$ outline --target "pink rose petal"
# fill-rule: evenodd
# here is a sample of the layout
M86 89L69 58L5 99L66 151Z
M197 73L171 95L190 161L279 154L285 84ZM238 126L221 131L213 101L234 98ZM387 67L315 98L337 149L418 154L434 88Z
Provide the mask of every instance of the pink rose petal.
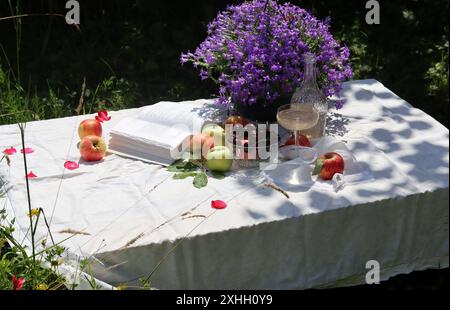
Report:
M31 170L27 175L27 178L37 178L37 174L36 176Z
M74 170L79 168L79 164L77 162L71 161L67 161L64 163L64 167L69 170Z
M25 280L24 278L17 278L16 275L13 275L12 280L13 286L13 290L22 290Z
M34 152L34 149L30 147L26 147L28 148L22 149L19 151L22 153L29 154Z
M8 155L13 155L18 152L17 151L17 150L13 147L11 147L6 149L2 152Z
M105 110L101 110L96 113L98 114L95 118L96 120L100 122L109 121L111 118L111 116L108 116L108 112Z
M214 200L212 201L211 202L211 207L215 209L224 209L228 206L227 205L224 201L220 200Z

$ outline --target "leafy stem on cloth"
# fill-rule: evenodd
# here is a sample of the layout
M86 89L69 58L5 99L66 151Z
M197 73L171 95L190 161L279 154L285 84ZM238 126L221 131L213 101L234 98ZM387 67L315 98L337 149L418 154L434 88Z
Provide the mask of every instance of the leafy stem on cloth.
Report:
M208 175L206 174L207 170L205 167L204 162L199 160L184 160L182 159L175 162L166 169L169 171L174 172L173 179L179 179L177 180L185 179L189 177L193 177L193 186L197 188L202 188L208 185ZM216 179L225 179L225 173L211 171L211 176Z

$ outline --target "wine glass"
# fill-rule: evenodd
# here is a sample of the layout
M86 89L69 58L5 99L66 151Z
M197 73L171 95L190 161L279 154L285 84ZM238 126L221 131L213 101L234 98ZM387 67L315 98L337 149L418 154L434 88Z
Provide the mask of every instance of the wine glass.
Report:
M300 157L300 149L302 148L299 143L299 139L300 131L309 129L314 127L318 122L319 118L319 114L316 108L313 104L302 104L290 103L282 106L278 108L277 113L277 120L280 125L285 128L289 130L293 131L294 135L295 143L295 147L297 151L298 157Z

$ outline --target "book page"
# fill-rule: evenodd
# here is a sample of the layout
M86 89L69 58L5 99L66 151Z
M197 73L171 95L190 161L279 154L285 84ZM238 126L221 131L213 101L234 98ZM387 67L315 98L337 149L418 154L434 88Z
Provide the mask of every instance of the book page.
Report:
M172 149L178 146L186 137L190 135L190 129L186 126L180 125L168 126L156 123L151 123L138 118L127 118L118 123L111 132L111 136L117 135L126 138L130 144L142 144L143 146L148 144L168 149Z
M202 126L205 120L199 115L198 110L204 105L204 101L193 101L191 102L185 102L181 103L173 102L161 102L145 108L138 114L138 119L151 123L154 123L171 127L175 126L186 127L190 129L191 133L195 133L200 132L201 128L196 128Z

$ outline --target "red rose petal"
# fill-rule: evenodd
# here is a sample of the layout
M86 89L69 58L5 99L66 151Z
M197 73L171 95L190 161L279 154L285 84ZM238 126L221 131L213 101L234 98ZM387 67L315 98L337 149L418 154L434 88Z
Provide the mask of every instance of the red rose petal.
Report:
M29 154L34 152L34 149L30 147L26 147L28 148L22 149L19 151L22 153Z
M31 170L27 175L27 178L37 178L37 174L36 176Z
M211 207L215 209L224 209L228 206L227 205L224 201L220 200L214 200L212 201L211 202Z
M16 275L13 275L12 280L13 286L13 290L21 290L23 287L25 280L24 278L17 278Z
M18 152L17 151L17 150L13 147L11 147L6 149L2 152L8 155L13 155Z
M79 164L77 162L71 161L67 161L64 163L64 167L69 170L74 170L79 168Z
M104 110L100 111L101 113L101 114L105 120L109 121L111 118L112 117L108 115L108 111Z
M111 118L111 116L108 116L108 114L107 110L101 110L96 113L98 114L95 118L96 120L100 122L109 121Z

